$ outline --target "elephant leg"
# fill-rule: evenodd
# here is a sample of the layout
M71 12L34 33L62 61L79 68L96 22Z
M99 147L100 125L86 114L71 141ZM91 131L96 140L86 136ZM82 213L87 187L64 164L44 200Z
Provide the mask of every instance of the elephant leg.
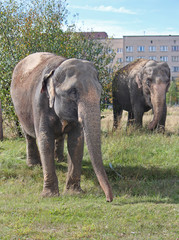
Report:
M58 180L55 171L54 149L55 142L54 137L52 133L52 131L48 131L47 129L40 129L40 130L37 135L37 139L40 153L43 171L44 181L43 190L41 195L44 197L57 196L59 195L58 182Z
M138 104L137 103L134 107L133 111L134 113L134 122L137 128L138 127L142 127L142 120L144 112L143 108Z
M128 112L128 116L127 127L130 126L134 124L134 113L132 112Z
M56 138L55 145L55 157L57 160L57 162L63 162L64 160L64 140L65 136L63 134L62 136L57 139Z
M78 126L68 133L67 148L68 146L68 171L66 185L66 191L73 192L75 192L74 191L78 193L82 191L80 186L81 174L81 168L83 155L84 143L84 136L82 128L79 124Z
M26 140L26 150L27 156L26 160L27 164L29 167L34 166L40 164L41 166L41 162L39 153L38 148L36 143L36 139L32 137L26 133L25 134L25 130L24 132Z
M116 130L117 129L122 117L122 115L123 109L119 107L118 103L113 100L113 120L114 118L113 123L113 130Z

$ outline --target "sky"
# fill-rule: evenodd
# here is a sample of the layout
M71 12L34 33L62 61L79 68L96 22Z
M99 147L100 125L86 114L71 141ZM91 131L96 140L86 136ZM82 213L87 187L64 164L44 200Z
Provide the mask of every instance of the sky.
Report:
M69 12L68 17L68 21L69 25L74 23L79 31L89 31L106 32L108 35L108 37L120 38L124 36L137 35L179 35L179 0L86 0L67 0L67 8Z

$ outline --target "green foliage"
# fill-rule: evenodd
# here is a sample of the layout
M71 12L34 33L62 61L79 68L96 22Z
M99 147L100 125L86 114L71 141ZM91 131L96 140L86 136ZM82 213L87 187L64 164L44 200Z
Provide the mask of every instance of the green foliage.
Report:
M95 65L99 72L99 78L103 87L102 103L108 94L107 87L110 81L111 77L108 71L108 65L115 54L109 54L107 50L109 47L106 41L102 43L96 40L86 38L84 34L80 33L76 33L76 26L68 27L66 31L63 31L63 25L67 25L66 18L68 13L66 7L66 1L47 0L23 1L13 1L9 0L5 1L0 0L0 4L0 57L1 55L0 70L1 74L0 79L0 94L5 118L15 123L14 126L18 131L18 122L15 115L10 95L10 84L12 76L12 72L16 64L27 55L36 52L50 52L69 58L75 57L92 61Z
M179 89L177 87L177 83L176 81L172 81L168 92L167 95L166 100L168 105L169 103L171 106L177 104L179 104Z

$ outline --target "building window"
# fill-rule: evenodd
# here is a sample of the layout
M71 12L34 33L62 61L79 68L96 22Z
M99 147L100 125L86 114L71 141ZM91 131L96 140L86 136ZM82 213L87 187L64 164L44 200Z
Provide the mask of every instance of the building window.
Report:
M172 46L172 51L179 51L179 46Z
M145 59L145 56L138 56L137 59Z
M172 56L172 62L179 62L179 56Z
M126 62L132 62L133 60L133 56L126 56Z
M179 72L179 67L178 66L174 66L173 68L173 72Z
M168 46L160 46L160 51L165 52L169 51L168 50Z
M168 62L168 56L160 56L160 61L167 62Z
M145 51L145 47L143 46L138 46L137 50L139 51L137 52L144 52Z
M117 48L117 53L122 53L123 52L123 48Z
M156 62L156 56L151 56L150 55L149 60L155 60Z
M156 50L156 46L149 46L149 51L151 52L155 52Z
M118 58L117 61L118 63L122 63L123 61L123 59L122 58Z
M126 52L133 52L133 46L126 46Z

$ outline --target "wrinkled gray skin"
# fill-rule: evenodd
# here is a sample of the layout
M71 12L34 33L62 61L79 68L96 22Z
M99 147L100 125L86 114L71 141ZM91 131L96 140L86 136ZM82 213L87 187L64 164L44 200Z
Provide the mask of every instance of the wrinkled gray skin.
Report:
M162 62L158 62L151 60L138 59L122 68L117 72L113 80L112 88L113 94L113 99L114 129L116 129L121 118L123 109L124 110L128 111L128 125L133 124L137 126L142 126L142 120L144 112L147 112L148 110L153 109L154 116L153 119L149 124L148 128L152 130L158 127L164 130L165 125L167 108L166 107L166 93L169 87L170 83L170 70L167 63Z
M103 165L101 153L100 124L100 103L101 87L98 81L97 72L92 63L83 60L73 59L68 59L49 53L35 53L27 57L18 63L14 70L12 79L11 90L11 94L16 113L23 128L26 137L27 147L27 164L31 166L41 162L43 170L44 182L42 196L53 196L59 194L58 183L57 177L55 171L54 155L55 143L55 138L59 146L63 149L63 137L66 133L68 137L67 143L68 153L68 171L66 183L66 191L75 192L80 192L81 163L83 155L84 139L84 135L86 141L93 167L102 188L106 196L106 201L112 201L113 199L111 188Z

